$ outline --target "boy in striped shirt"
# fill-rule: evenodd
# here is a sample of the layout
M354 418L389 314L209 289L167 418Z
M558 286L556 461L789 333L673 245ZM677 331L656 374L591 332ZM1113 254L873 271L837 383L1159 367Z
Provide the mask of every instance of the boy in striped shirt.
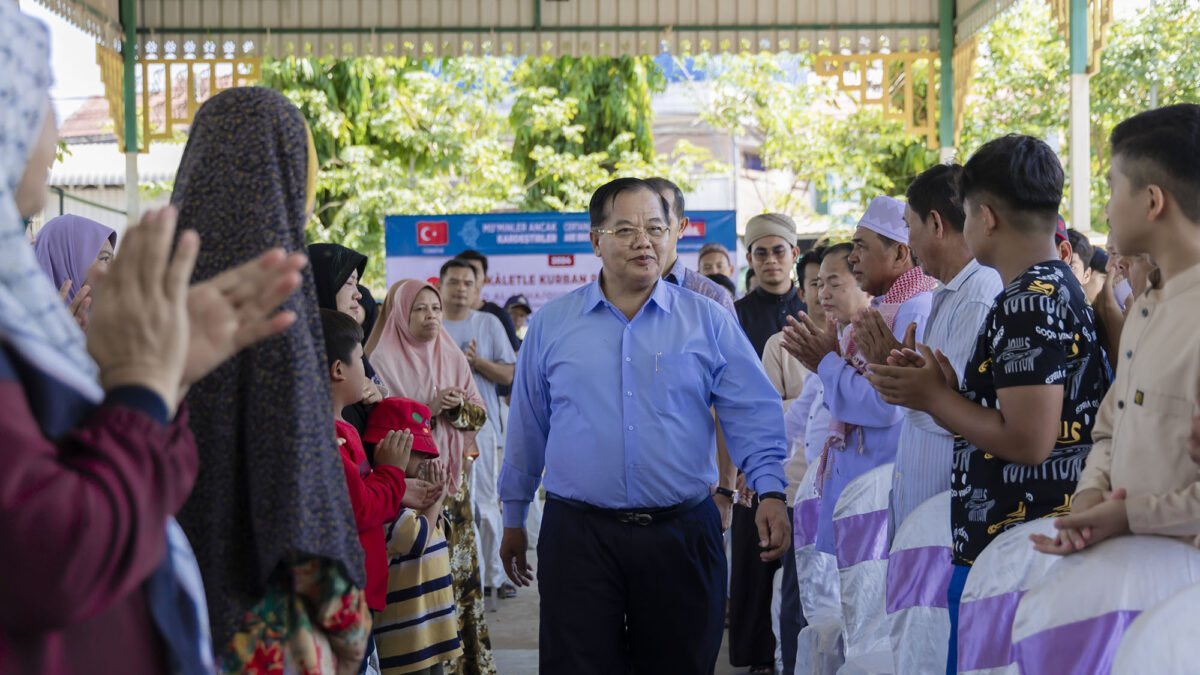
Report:
M382 675L442 675L444 662L462 654L462 644L458 629L442 506L445 480L443 469L436 461L438 453L430 432L430 410L423 404L403 398L399 406L377 406L368 423L368 434L375 427L412 432L413 448L405 473L443 487L432 503L424 511L403 507L396 520L386 527L389 574L385 609L376 615L374 634Z

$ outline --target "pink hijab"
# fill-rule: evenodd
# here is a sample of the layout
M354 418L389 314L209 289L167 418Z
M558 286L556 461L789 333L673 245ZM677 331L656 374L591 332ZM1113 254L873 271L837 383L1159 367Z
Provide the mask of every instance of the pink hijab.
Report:
M468 401L484 407L469 364L461 350L443 326L435 340L420 342L409 330L409 318L418 293L428 287L440 296L436 288L423 281L408 279L396 283L390 290L391 313L382 327L378 343L368 359L391 396L399 396L427 403L439 389L452 386L466 390ZM433 430L434 441L446 463L448 477L461 477L463 452L470 444L477 432L459 430L441 417ZM457 494L460 478L448 480L448 494Z

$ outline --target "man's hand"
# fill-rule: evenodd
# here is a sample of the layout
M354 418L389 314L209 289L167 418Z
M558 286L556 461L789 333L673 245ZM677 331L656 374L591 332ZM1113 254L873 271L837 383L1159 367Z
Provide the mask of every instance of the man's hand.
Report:
M534 579L533 575L534 571L527 561L526 555L528 547L528 541L526 532L524 528L504 528L500 550L500 556L507 576L517 587L525 587L530 585Z
M1044 535L1031 535L1035 549L1043 553L1058 555L1067 555L1097 544L1111 537L1130 533L1125 501L1126 493L1125 489L1118 489L1101 502L1080 510L1077 504L1073 506L1071 515L1055 520L1055 526L1059 531L1056 537L1052 539Z
M772 561L781 557L792 546L792 531L786 510L786 505L780 499L771 499L760 500L755 520L760 539L759 545L762 550L759 558L764 562Z
M828 353L838 353L838 339L835 319L828 315L825 327L818 326L806 313L800 312L798 318L787 317L788 325L783 328L784 336L781 344L788 353L798 360L811 372L816 372L820 362Z
M926 345L917 345L921 353L922 363L921 367L908 367L873 365L869 368L867 378L885 402L931 413L931 404L948 389L954 391L957 387L951 388L949 381L954 375L947 375L946 370L953 374L953 369L946 357L939 351L935 354Z
M868 308L862 312L852 322L855 329L855 343L859 351L871 365L886 365L892 352L904 349L916 349L915 331L917 326L912 322L907 326L903 343L896 340L881 313L876 308Z
M476 366L476 361L478 357L476 340L472 338L465 350L464 353L470 366L474 370Z
M284 331L296 321L295 312L287 311L268 316L299 287L301 280L300 272L307 264L307 257L301 253L286 255L282 249L272 249L252 260L192 286L187 295L187 311L191 327L186 367L182 381L184 387L189 386L205 376L243 348Z

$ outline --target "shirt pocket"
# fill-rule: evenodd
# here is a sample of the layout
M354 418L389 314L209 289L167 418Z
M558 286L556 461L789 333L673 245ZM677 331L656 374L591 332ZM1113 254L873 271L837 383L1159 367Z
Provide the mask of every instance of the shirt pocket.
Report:
M683 353L659 353L655 358L653 394L656 408L666 412L679 412L693 405L707 409L711 386L711 376L696 353Z

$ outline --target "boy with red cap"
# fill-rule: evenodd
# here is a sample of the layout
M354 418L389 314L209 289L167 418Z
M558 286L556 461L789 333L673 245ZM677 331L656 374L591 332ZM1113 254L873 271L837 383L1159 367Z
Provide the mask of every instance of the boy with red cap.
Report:
M354 427L342 418L341 411L360 400L366 379L362 356L362 330L351 316L322 308L321 314L331 386L335 424L347 485L365 559L367 604L374 611L383 611L387 592L387 559L385 550L384 525L394 520L399 512L405 489L404 467L408 464L413 437L408 432L395 432L373 439L377 444L374 457L376 465L373 470L365 453L362 440Z
M386 608L376 616L374 636L378 646L380 671L385 675L414 674L439 675L443 673L442 663L462 654L462 643L458 628L442 505L444 495L438 494L431 505L423 509L403 508L395 521L386 528L387 552L389 567ZM365 438L369 441L402 432L411 442L411 455L405 468L406 474L420 477L444 489L443 470L437 459L439 455L432 438L430 426L431 413L428 407L411 399L389 398L378 403L369 417Z

